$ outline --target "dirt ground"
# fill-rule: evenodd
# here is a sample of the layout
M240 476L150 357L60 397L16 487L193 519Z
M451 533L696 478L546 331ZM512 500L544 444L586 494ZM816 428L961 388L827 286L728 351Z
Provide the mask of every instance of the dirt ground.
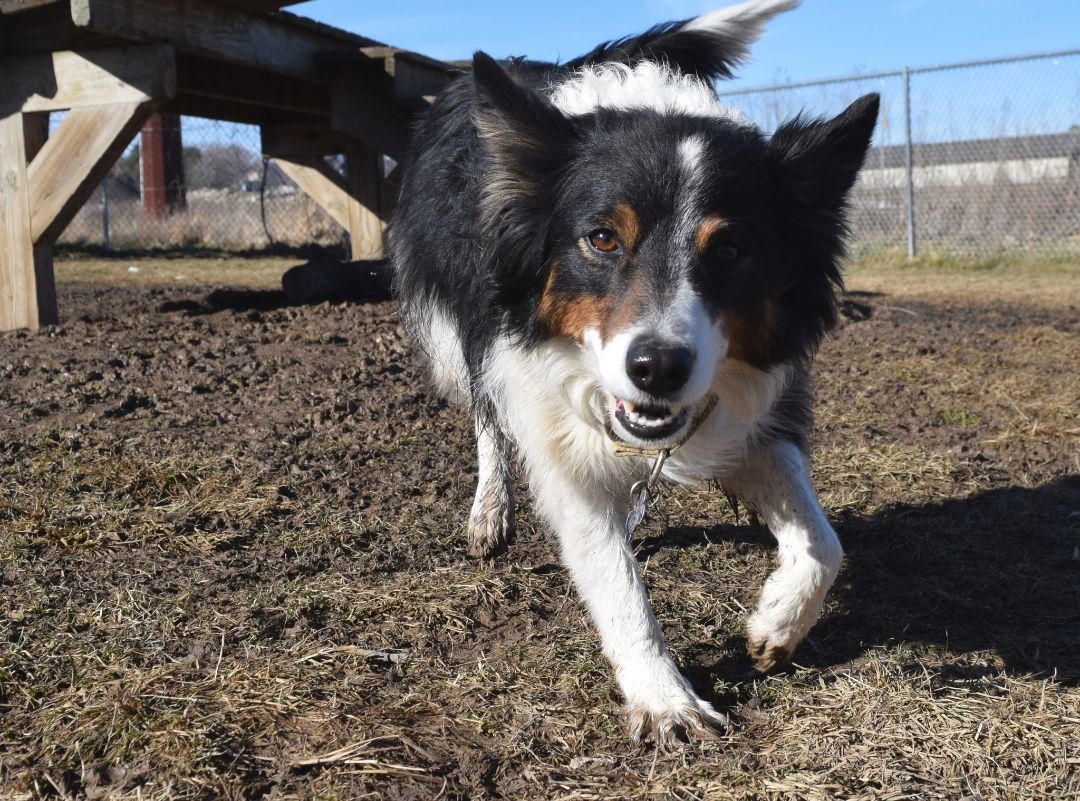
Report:
M818 403L815 481L848 553L821 622L785 674L762 678L751 671L740 626L774 560L770 534L734 517L716 491L668 491L635 542L652 600L681 665L701 692L732 713L733 727L719 739L666 754L626 742L611 674L549 536L521 502L516 543L496 562L478 563L465 556L465 520L476 476L469 420L432 395L391 304L287 306L272 285L287 264L154 262L59 263L61 326L0 336L0 798L442 798L1035 799L1080 797L1080 272L855 270L842 325L815 362Z

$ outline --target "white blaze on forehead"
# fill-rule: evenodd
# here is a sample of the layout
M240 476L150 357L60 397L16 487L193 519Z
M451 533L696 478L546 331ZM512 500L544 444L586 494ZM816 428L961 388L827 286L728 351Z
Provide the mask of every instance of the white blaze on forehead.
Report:
M620 110L646 109L669 114L680 114L740 121L742 117L738 110L721 102L707 82L656 62L642 61L632 67L622 64L608 63L583 67L549 88L549 95L554 105L567 115L574 116L592 113L602 108Z
M698 136L689 136L679 142L677 152L682 177L676 211L676 242L678 247L683 248L689 253L695 229L702 212L702 198L706 177L707 166L704 140Z
M699 175L704 151L704 143L698 136L692 136L681 140L678 147L678 151L681 165L688 176L695 177Z

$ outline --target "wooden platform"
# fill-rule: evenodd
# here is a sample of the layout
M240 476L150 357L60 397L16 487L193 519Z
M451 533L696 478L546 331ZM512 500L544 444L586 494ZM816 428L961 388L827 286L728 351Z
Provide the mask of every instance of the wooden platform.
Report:
M52 250L57 238L153 112L166 112L260 125L263 152L350 233L353 259L378 258L394 177L382 175L383 153L397 159L403 156L413 118L445 84L455 69L450 65L279 10L290 3L273 0L0 0L0 330L37 327L58 321L52 274ZM348 176L342 177L321 159L328 154L345 154ZM68 111L56 130L49 136L48 114Z

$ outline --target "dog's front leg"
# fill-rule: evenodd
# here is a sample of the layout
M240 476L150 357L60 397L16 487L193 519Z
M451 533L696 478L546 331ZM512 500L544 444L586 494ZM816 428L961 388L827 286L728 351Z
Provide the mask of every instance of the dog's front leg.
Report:
M615 669L617 680L624 696L631 739L638 740L650 732L661 746L671 746L680 735L706 737L713 727L723 726L727 719L699 697L675 665L650 606L636 560L624 537L625 506L604 490L575 485L562 471L554 470L543 474L533 471L530 477L541 510L558 535L564 560L600 634L605 654Z
M839 571L843 554L837 535L828 522L810 483L808 461L797 445L787 441L777 441L754 448L748 455L741 469L732 476L723 478L724 486L742 499L763 518L778 542L779 566L767 579L756 608L746 623L749 649L757 668L763 672L787 664L795 648L818 618L824 598Z

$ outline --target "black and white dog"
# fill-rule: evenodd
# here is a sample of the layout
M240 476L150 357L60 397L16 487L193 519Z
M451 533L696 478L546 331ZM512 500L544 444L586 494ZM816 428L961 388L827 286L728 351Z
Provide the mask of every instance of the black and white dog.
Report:
M779 562L747 624L750 653L762 671L784 664L814 622L841 563L842 549L809 484L806 439L810 426L808 363L823 335L835 322L847 197L866 154L877 116L878 96L865 96L832 120L795 119L768 136L718 99L711 80L729 75L770 17L797 4L797 0L755 0L606 44L562 66L517 60L501 65L484 54L440 95L417 130L388 239L397 291L408 327L428 357L439 390L470 407L476 422L480 479L468 525L470 553L488 556L505 545L513 527L510 452L516 446L539 512L558 536L563 557L598 629L627 704L631 737L650 733L665 744L680 733L701 736L724 719L681 676L663 639L624 531L631 486L649 474L656 452L668 450L662 477L682 484L717 480L763 518L779 542Z

